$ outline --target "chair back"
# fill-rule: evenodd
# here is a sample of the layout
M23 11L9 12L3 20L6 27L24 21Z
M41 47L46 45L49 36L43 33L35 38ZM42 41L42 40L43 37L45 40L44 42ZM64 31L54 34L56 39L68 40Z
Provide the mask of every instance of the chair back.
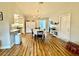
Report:
M37 31L37 35L43 35L43 31Z

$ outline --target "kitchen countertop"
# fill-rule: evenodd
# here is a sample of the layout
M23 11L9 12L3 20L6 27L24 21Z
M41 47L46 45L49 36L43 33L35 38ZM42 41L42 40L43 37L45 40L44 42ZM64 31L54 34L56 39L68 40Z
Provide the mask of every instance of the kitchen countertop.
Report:
M11 30L9 31L11 32L17 32L21 29L13 29Z

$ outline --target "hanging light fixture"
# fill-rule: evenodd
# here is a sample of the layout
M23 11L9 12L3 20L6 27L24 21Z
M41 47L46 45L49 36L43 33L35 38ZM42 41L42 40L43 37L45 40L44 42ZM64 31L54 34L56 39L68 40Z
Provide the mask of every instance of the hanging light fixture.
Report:
M39 4L43 4L45 2L39 2Z

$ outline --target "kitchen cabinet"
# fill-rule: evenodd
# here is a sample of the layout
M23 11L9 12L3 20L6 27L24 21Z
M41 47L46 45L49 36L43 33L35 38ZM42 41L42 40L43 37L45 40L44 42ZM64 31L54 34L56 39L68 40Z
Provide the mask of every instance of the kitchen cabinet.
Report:
M50 28L50 34L53 34L53 36L57 36L58 34L57 28L56 25L51 25Z
M21 40L21 35L20 37L21 33L19 33L20 29L13 29L10 31L11 35L10 33L11 43L12 47L14 44L20 44Z

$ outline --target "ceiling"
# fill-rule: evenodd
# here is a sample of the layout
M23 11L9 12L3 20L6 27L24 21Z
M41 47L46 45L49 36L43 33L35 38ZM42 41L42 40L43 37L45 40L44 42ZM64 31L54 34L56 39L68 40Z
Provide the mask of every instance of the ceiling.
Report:
M71 3L73 2L70 3L66 2L68 3L64 2L44 2L40 4L39 2L20 2L18 3L17 1L16 5L18 10L20 10L20 14L21 13L29 15L35 15L44 16L48 16L62 13L68 13L72 11L78 11L79 7L79 3L73 3L75 2Z

